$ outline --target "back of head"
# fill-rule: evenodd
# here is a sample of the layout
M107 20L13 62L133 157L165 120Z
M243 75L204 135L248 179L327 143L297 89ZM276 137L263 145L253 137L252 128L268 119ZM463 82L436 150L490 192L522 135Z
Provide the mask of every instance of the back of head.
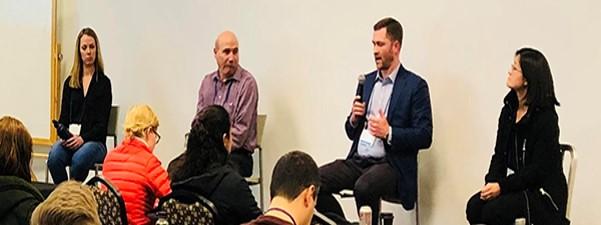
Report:
M229 137L230 125L230 118L228 113L222 106L216 105L210 105L198 112L193 122L189 133L186 151L186 155L183 164L173 176L173 181L178 181L186 179L192 176L198 176L209 170L226 164L228 157L228 151L224 145L224 137Z
M100 225L100 222L97 210L98 207L92 191L87 187L76 181L68 181L62 183L50 194L46 200L36 207L32 215L31 220L31 225Z
M17 119L9 116L0 117L0 175L5 176L14 176L19 177L27 181L31 181L31 171L30 167L32 151L32 140L31 136L23 124Z
M271 197L273 198L277 196L283 197L289 200L293 200L305 189L313 185L317 191L320 186L320 180L318 167L312 157L305 153L300 151L293 151L286 154L279 159L274 168L270 188Z
M528 83L526 97L526 104L535 107L552 107L559 104L554 92L554 87L553 80L549 64L544 55L538 50L530 48L522 48L517 51L515 55L520 57L519 61L523 76Z
M144 138L144 133L146 129L152 128L156 129L159 125L159 120L157 116L153 111L148 105L135 105L129 110L126 116L124 124L124 130L126 138L131 138L135 137Z

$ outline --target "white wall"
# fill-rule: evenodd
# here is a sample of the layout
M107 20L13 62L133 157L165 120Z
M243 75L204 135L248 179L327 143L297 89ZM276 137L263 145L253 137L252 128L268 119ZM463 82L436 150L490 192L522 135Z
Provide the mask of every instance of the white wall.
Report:
M106 71L113 83L113 102L122 106L120 122L127 108L136 103L147 103L153 106L161 120L160 131L163 137L156 153L165 164L182 151L183 139L194 113L198 87L202 76L216 68L212 52L214 39L219 32L229 28L239 35L241 64L256 76L260 91L259 112L268 115L264 141L264 166L268 176L278 157L292 149L302 149L313 155L319 165L346 156L350 143L344 136L343 121L349 112L357 75L374 69L371 47L372 25L383 16L394 16L405 26L405 37L402 52L402 63L428 80L432 98L434 122L434 141L431 149L420 153L420 213L423 224L465 224L465 202L482 184L493 147L497 118L506 92L505 81L515 50L524 45L534 46L542 50L550 62L555 80L557 95L562 104L560 108L561 140L573 143L580 157L571 215L575 224L596 223L595 213L601 206L601 197L596 190L600 180L595 164L601 155L598 151L601 121L599 114L601 107L595 103L601 92L598 87L601 57L601 3L592 0L564 1L479 1L475 0L447 1L442 0L357 2L341 1L231 1L114 1L97 1L61 2L60 22L61 39L66 60L62 64L64 73L71 65L74 37L82 26L93 26L99 35ZM353 211L352 204L345 200L347 215Z
M25 1L11 0L1 0L0 5L0 65L2 69L0 85L0 101L2 105L0 109L0 116L9 115L19 118L29 130L34 138L50 139L50 110L51 99L50 95L51 85L51 64L52 0Z

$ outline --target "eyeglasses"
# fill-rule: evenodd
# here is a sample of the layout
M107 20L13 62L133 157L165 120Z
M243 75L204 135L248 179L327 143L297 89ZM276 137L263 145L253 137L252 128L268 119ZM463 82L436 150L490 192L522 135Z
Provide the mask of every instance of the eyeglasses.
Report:
M156 136L156 140L155 144L158 144L161 138L161 135L158 133L156 128L152 129L152 131L155 135Z

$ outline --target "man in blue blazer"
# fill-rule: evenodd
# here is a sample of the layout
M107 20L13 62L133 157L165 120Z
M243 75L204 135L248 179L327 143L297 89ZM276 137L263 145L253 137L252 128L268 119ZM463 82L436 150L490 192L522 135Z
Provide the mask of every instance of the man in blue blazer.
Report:
M432 114L428 86L425 80L402 66L400 60L403 31L401 24L393 18L384 18L375 24L372 43L377 70L366 75L360 96L356 96L351 113L345 123L346 135L354 142L346 159L338 160L320 167L320 174L322 185L316 208L323 213L333 213L344 216L340 205L332 195L344 189L353 189L358 210L362 206L370 206L372 210L372 224L378 224L381 198L391 198L400 200L404 208L408 210L413 208L417 197L417 154L420 149L428 148L432 141Z

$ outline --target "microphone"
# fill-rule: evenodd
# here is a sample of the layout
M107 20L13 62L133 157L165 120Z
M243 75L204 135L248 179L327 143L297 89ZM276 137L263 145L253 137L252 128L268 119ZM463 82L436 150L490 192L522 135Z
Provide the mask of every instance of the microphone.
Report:
M365 80L365 76L364 74L360 74L358 77L358 84L355 97L356 96L360 96L358 97L362 98L363 93L363 89ZM363 98L356 101L358 101L363 102Z

